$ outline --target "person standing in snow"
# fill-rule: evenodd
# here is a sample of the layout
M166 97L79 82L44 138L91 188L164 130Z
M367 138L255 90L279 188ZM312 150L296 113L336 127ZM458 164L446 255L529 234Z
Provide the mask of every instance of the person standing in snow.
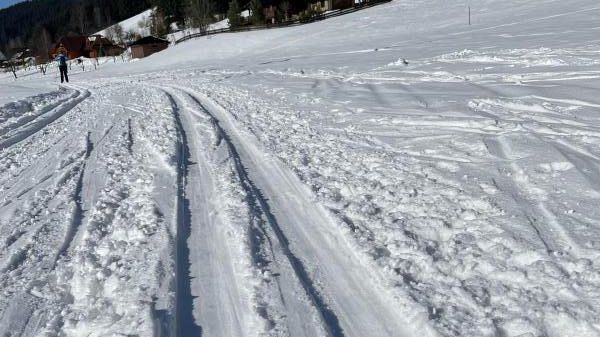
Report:
M62 83L66 80L67 84L69 82L68 75L67 62L66 62L68 58L66 57L67 52L65 48L61 45L59 49L58 50L58 56L56 57L56 61L57 61L59 65L59 69L61 77L61 83Z

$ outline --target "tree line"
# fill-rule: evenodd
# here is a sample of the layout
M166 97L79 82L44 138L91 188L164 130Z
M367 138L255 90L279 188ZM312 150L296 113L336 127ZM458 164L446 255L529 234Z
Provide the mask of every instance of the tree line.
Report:
M93 33L110 25L137 14L151 7L151 0L34 0L20 3L0 11L0 49L9 53L13 50L40 45L43 39L51 43L62 36L73 35L85 35Z
M287 20L292 12L297 13L308 8L309 3L321 1L319 0L155 0L154 4L158 9L151 19L150 27L153 35L161 36L165 35L174 24L179 27L192 28L198 28L202 31L206 30L210 23L214 22L216 16L221 18L225 17L229 19L229 23L231 27L235 27L245 24L253 24L257 25L266 23L263 9L269 7L272 9L272 14L277 21L282 21ZM250 14L248 18L242 18L239 13L248 9Z
M0 50L9 56L12 52L24 48L29 48L38 55L51 44L63 36L76 35L89 35L153 7L158 8L151 17L150 27L153 35L164 36L174 27L192 27L204 29L215 20L215 14L226 14L233 26L241 24L240 11L250 9L253 14L250 19L255 25L262 22L262 7L275 6L279 16L286 16L291 9L301 10L306 8L309 0L33 0L20 3L0 11Z

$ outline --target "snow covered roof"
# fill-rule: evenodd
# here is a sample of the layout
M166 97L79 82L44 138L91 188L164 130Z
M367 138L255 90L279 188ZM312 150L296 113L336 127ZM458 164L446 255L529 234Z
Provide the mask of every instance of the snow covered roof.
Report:
M27 58L32 56L31 54L31 50L26 48L24 49L20 49L12 55L11 59L14 60L19 60Z
M106 46L110 46L114 45L114 42L103 36L99 35L89 36L88 38L92 46L97 46L101 45Z

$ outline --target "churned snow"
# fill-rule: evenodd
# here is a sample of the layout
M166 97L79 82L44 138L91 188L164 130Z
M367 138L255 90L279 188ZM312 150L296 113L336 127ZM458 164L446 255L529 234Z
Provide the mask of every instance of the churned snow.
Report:
M137 62L112 57L72 66L71 84L57 87L56 67L45 76L22 70L17 80L0 73L0 273L0 333L15 336L322 336L334 337L395 336L600 336L600 95L600 44L598 38L600 7L595 1L471 1L471 26L466 2L398 1L304 26L215 35L182 43Z

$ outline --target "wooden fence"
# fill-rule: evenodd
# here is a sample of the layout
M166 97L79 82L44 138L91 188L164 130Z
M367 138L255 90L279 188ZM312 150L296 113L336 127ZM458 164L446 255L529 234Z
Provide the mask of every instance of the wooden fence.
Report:
M274 28L279 28L302 25L303 24L310 23L355 12L367 8L392 1L393 0L371 0L368 2L357 4L353 7L341 10L332 11L327 13L320 13L304 19L292 21L292 20L282 22L268 25L252 25L229 28L216 29L187 35L175 41L176 44L192 39L215 34L236 32L260 30Z

